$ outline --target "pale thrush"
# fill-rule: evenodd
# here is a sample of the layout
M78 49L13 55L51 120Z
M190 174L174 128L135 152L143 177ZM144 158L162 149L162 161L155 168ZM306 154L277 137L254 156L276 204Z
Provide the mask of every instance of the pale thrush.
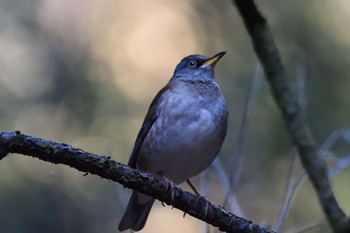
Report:
M200 55L191 55L186 57L178 64L172 77L166 86L160 90L152 102L136 139L128 165L137 169L148 172L160 180L177 184L187 181L192 177L204 171L212 162L219 152L226 135L228 119L228 112L224 98L215 80L214 69L215 65L226 52L220 52L211 58ZM118 228L122 231L130 228L136 231L141 230L145 224L155 199L147 195L134 191L131 196L128 206ZM197 195L200 194L194 189Z

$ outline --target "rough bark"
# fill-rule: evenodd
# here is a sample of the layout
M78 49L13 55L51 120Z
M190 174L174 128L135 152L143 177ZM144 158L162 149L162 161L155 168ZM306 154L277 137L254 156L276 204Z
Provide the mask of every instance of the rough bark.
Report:
M108 157L86 152L67 144L54 142L31 136L24 135L18 132L4 132L0 133L0 160L7 155L15 153L25 155L56 164L64 164L83 172L100 176L102 178L117 182L127 187L152 196L161 201L185 212L194 217L204 221L221 230L226 232L245 233L266 233L270 232L255 224L248 220L239 217L225 210L223 207L215 205L202 198L198 198L193 194L186 192L175 186L174 191L174 200L167 186L160 182L149 174L137 170L117 162Z

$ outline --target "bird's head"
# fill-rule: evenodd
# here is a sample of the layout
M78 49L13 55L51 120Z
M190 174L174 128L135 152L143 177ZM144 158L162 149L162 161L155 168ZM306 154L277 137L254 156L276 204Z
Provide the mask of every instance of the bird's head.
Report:
M208 78L209 79L214 79L214 68L217 62L224 56L226 52L221 52L211 57L207 57L202 55L194 54L196 55L190 55L182 59L175 69L173 79L189 80L204 79Z

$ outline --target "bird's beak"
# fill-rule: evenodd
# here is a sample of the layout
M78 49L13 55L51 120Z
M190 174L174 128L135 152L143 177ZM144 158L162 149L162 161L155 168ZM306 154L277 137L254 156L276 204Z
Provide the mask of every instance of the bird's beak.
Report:
M206 66L211 66L213 68L216 64L226 53L224 50L223 52L221 52L208 59L204 64Z

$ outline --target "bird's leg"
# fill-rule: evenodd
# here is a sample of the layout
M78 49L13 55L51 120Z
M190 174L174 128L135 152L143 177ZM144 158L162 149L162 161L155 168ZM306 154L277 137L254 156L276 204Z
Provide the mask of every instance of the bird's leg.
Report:
M186 181L186 182L194 192L195 193L197 197L201 197L202 196L192 183L188 178Z
M208 212L209 200L204 196L199 193L199 192L192 183L188 178L186 181L186 182L194 192L198 198L196 203L197 205L200 199L204 199L205 203L205 208L204 217L206 217Z

